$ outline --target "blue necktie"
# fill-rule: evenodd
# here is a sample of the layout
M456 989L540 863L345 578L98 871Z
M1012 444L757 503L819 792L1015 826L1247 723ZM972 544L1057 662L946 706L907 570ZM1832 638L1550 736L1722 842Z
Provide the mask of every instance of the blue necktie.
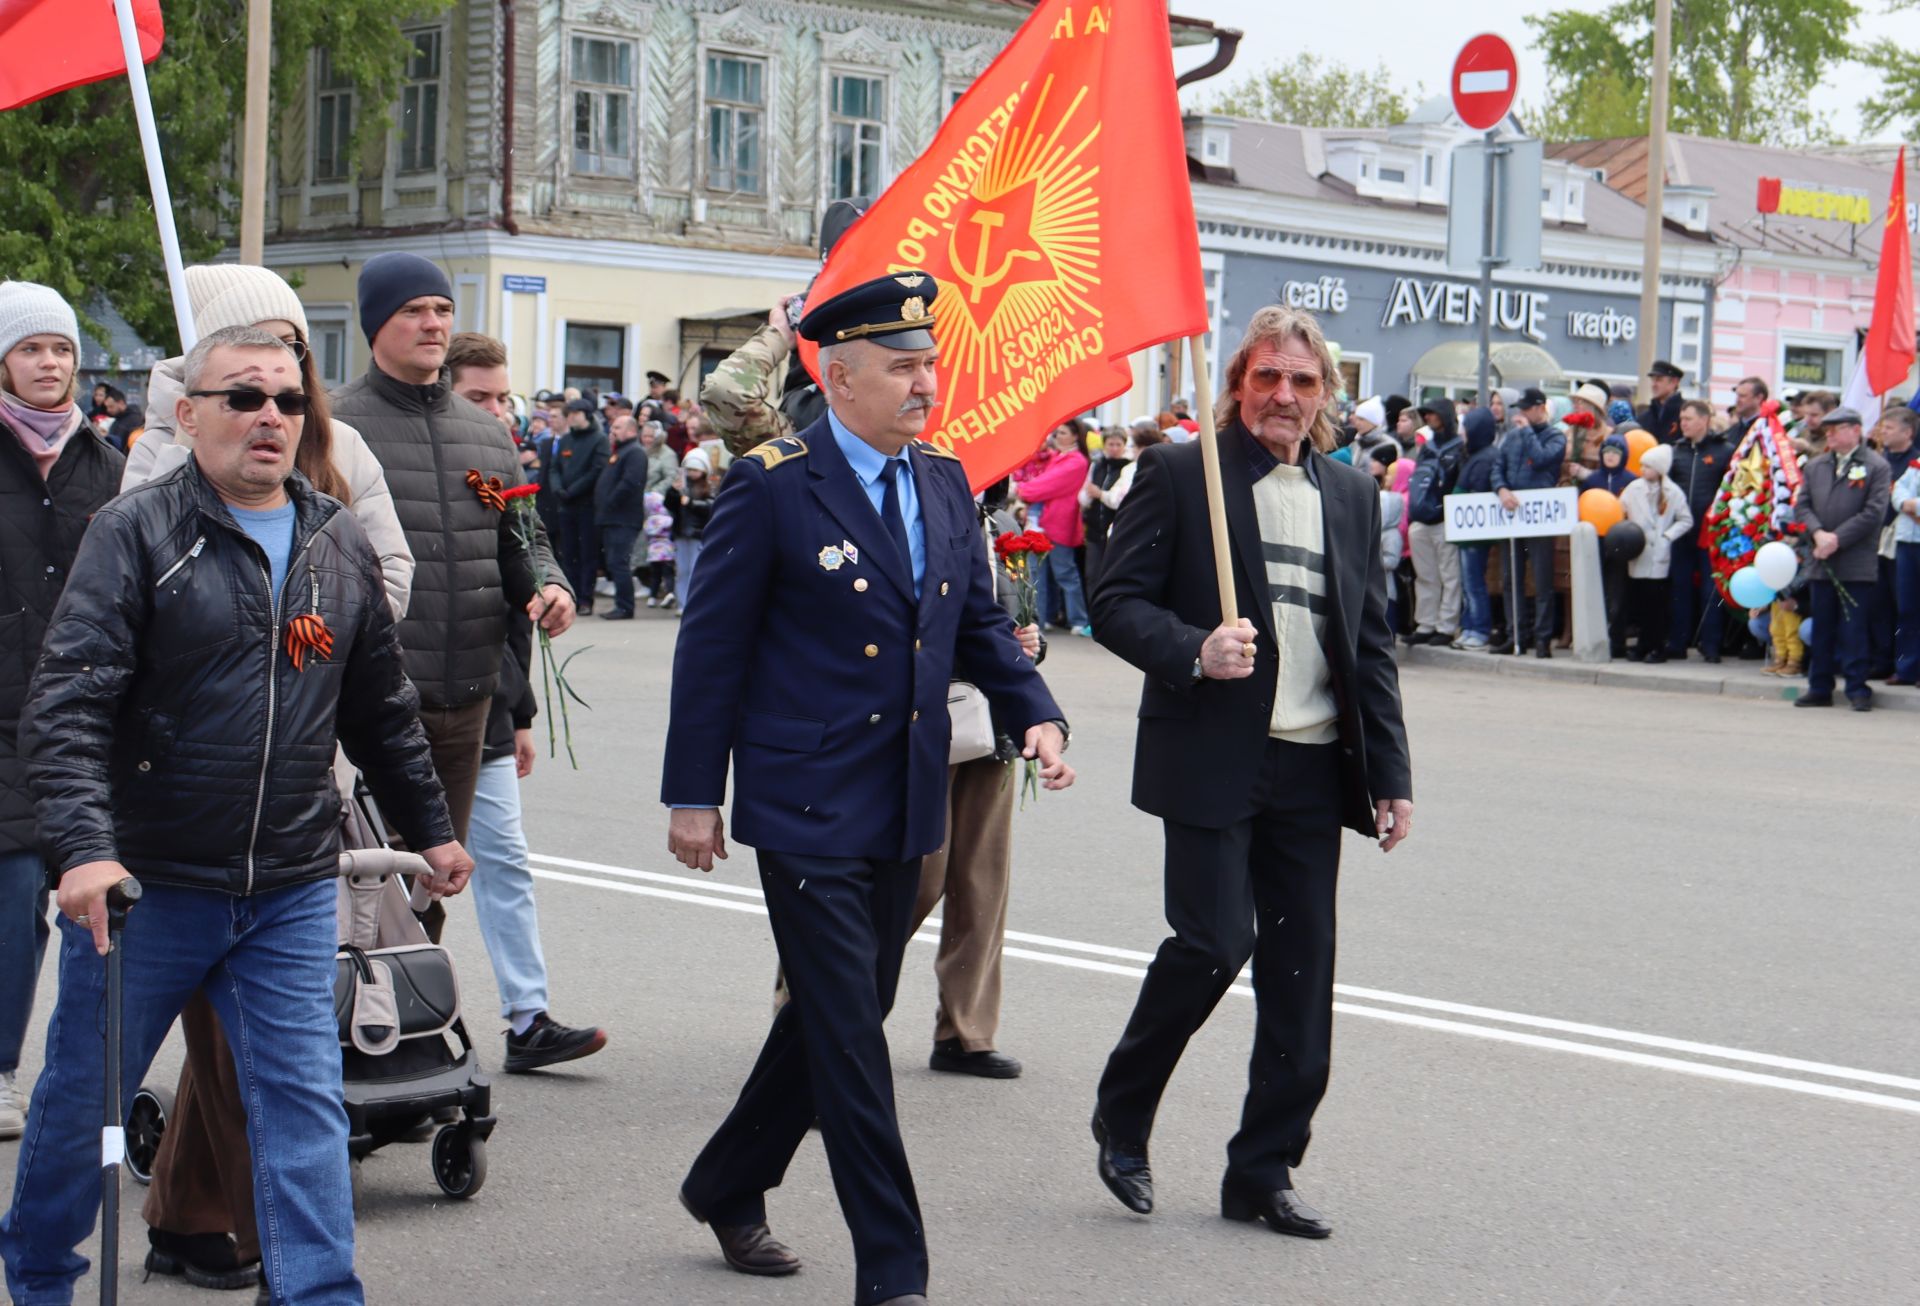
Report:
M882 475L885 487L880 513L884 524L898 549L900 558L911 578L912 560L908 534L901 508L898 478L903 469L904 459L888 459L884 465Z

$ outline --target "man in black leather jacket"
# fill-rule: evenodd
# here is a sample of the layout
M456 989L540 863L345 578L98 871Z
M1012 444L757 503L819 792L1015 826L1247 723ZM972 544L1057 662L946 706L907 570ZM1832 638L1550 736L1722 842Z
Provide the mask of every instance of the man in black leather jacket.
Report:
M103 1111L101 1023L106 890L132 873L146 889L123 934L125 1082L137 1084L186 999L203 985L229 1035L249 1111L258 1219L276 1300L343 1306L364 1301L353 1267L353 1220L333 992L340 801L331 773L336 740L366 777L386 815L433 869L424 879L435 894L459 892L473 865L454 835L371 546L355 518L293 471L305 407L297 361L276 337L249 326L212 333L188 356L177 421L195 440L192 459L173 473L119 497L96 512L51 621L22 722L22 749L63 920L59 998L19 1160L14 1205L0 1224L0 1252L15 1301L67 1301L88 1263L74 1250L92 1232L99 1189L93 1146Z

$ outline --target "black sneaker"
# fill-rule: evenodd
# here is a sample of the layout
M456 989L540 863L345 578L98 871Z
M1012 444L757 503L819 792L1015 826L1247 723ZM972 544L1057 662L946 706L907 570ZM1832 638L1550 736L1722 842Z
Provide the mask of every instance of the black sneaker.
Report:
M542 1011L523 1035L516 1035L510 1029L505 1032L507 1053L504 1069L510 1073L521 1073L592 1055L605 1047L607 1034L599 1028L575 1029L554 1021Z
M258 1260L242 1264L237 1258L233 1238L226 1234L181 1235L149 1227L150 1249L145 1259L145 1269L149 1275L157 1274L166 1277L183 1277L194 1286L215 1290L235 1290L261 1282L261 1265Z

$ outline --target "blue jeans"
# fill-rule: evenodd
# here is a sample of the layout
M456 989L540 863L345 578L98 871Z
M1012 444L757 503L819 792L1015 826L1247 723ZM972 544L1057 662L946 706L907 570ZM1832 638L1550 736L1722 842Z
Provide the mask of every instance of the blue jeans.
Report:
M1840 597L1838 583L1821 580L1810 583L1813 629L1809 652L1809 693L1831 695L1836 685L1836 670L1845 680L1845 694L1850 699L1872 698L1867 678L1869 669L1868 612L1873 582L1845 582L1845 588L1852 598L1851 604Z
M615 611L631 614L635 611L633 554L635 542L639 535L638 528L623 526L603 526L599 528L601 566L615 589L613 604Z
M34 1003L38 975L48 938L46 865L36 852L18 851L0 854L0 1074L16 1071Z
M1084 593L1073 550L1056 544L1052 551L1044 555L1044 564L1036 570L1036 604L1039 622L1044 626L1057 608L1064 607L1068 626L1075 628L1087 627L1089 623Z
M1459 545L1463 609L1461 623L1462 633L1489 637L1492 627L1492 611L1487 579L1489 546L1485 545Z
M354 1227L339 1051L332 1004L337 885L330 879L242 898L218 891L150 884L124 932L123 1085L128 1094L140 1083L173 1022L195 989L204 987L231 1042L246 1107L264 1269L277 1301L312 1306L361 1306L364 1293L353 1269ZM95 1229L100 1197L99 1141L103 1108L105 964L93 949L91 934L62 919L59 998L48 1029L45 1065L32 1096L19 1154L13 1207L0 1222L0 1251L15 1306L66 1306L89 1263L76 1249Z
M539 937L537 912L523 826L515 760L510 755L481 764L469 828L469 851L477 865L469 885L482 936L495 974L503 1019L548 1010L547 972Z
M1699 647L1703 655L1718 656L1721 648L1724 622L1724 605L1714 581L1709 552L1697 544L1697 535L1690 533L1672 544L1670 574L1672 584L1668 652L1674 657L1683 659L1697 632Z
M1896 592L1897 600L1896 673L1899 678L1912 682L1920 682L1920 542L1901 542L1896 545ZM4 1066L4 1046L0 1046L0 1067Z
M687 607L693 576L702 548L702 540L697 538L676 538L674 542L675 550L675 585L676 599L683 616Z

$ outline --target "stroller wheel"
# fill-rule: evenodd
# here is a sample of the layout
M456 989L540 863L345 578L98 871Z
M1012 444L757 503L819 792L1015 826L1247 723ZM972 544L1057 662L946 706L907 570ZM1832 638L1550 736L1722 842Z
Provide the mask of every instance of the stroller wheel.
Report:
M175 1104L174 1093L169 1089L143 1085L132 1098L128 1111L125 1166L134 1180L143 1185L150 1184L155 1160Z
M435 1136L432 1152L433 1175L444 1194L459 1199L471 1198L483 1187L487 1173L485 1142L472 1135L471 1129L463 1124L444 1126Z

